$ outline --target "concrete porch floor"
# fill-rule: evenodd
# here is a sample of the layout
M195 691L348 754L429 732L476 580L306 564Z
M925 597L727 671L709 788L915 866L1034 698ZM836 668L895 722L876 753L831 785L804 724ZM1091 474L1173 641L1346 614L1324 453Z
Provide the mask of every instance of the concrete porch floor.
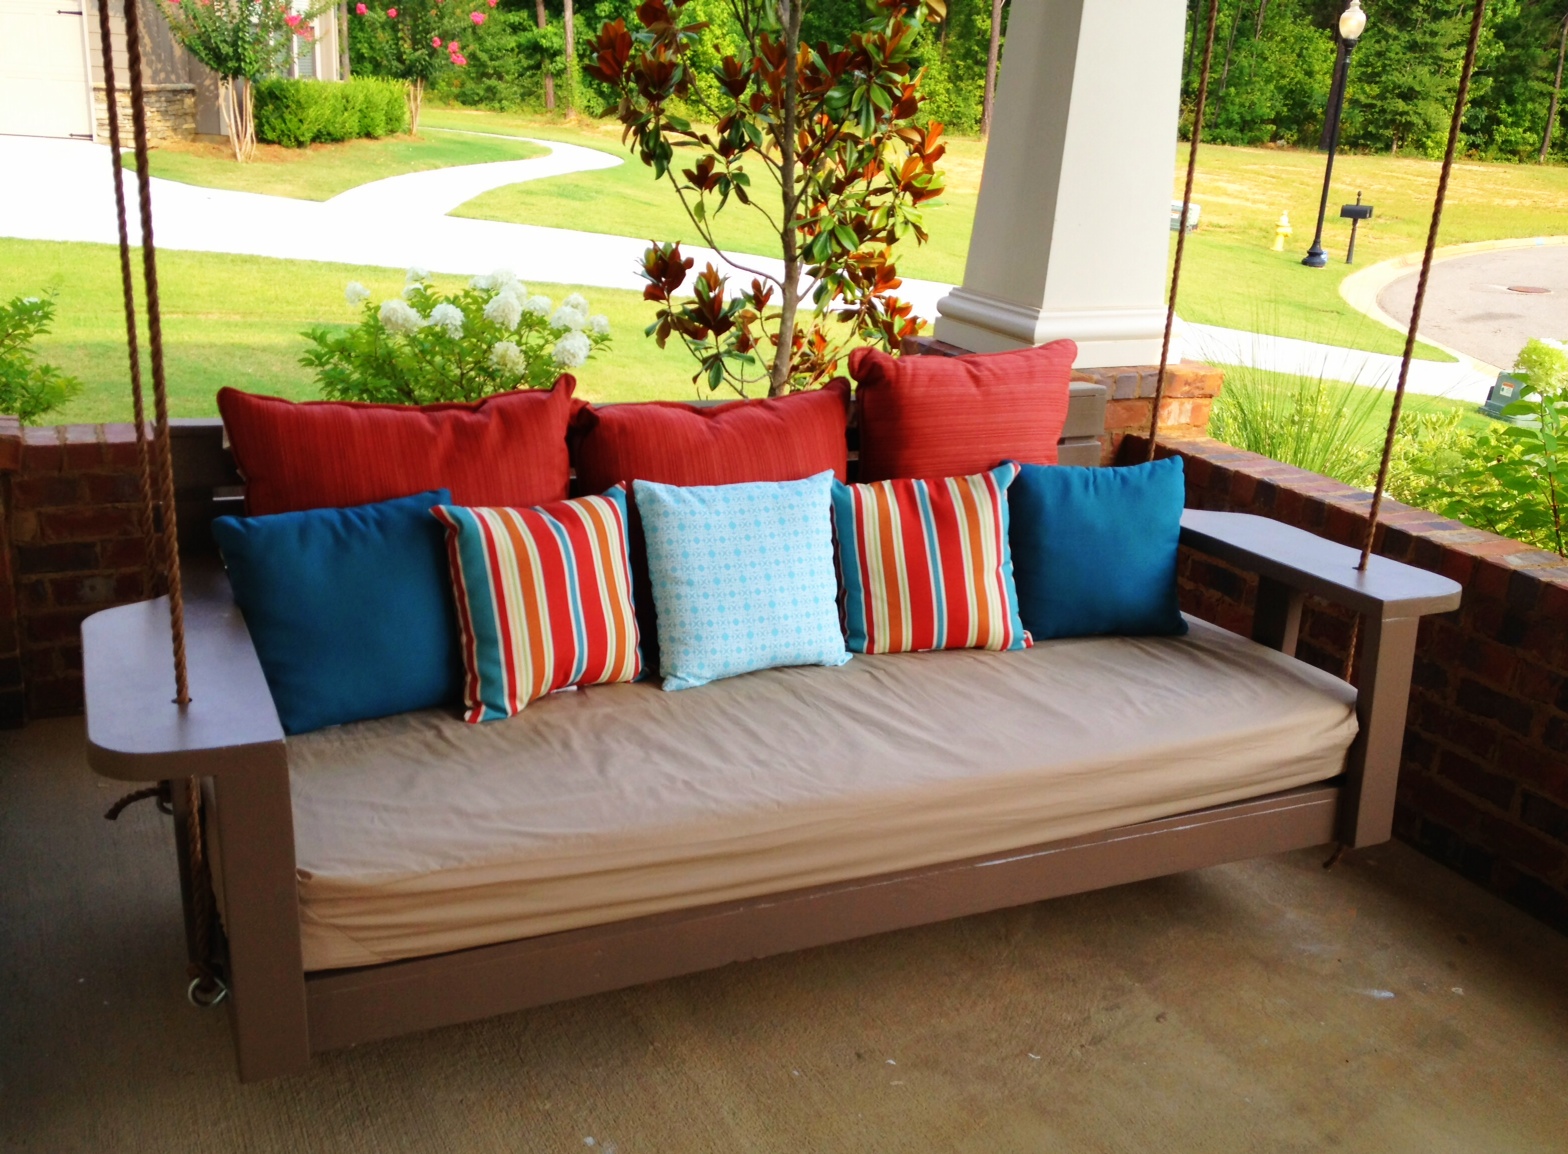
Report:
M80 720L62 720L0 737L0 1149L55 1152L560 1151L870 1151L1554 1151L1568 1150L1568 941L1398 843L1352 854L1326 874L1318 851L1247 862L804 953L320 1057L306 1076L250 1087L235 1082L224 1015L185 1004L179 907L168 820L143 803L111 826L99 816L121 791L85 768Z

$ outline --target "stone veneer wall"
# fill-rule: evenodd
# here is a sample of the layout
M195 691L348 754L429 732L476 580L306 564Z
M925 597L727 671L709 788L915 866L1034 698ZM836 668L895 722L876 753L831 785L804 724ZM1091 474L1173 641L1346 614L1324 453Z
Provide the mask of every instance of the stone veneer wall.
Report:
M1424 620L1420 630L1395 821L1396 836L1568 933L1568 562L1551 554L1394 501L1384 503L1374 549L1383 556L1444 574L1465 587L1460 610ZM1161 444L1161 454L1184 457L1189 507L1258 513L1359 548L1372 494L1211 440ZM1250 634L1256 580L1227 565L1183 550L1180 575L1184 609L1227 628ZM1349 616L1308 600L1297 656L1340 675L1352 630ZM1144 441L1131 440L1123 447L1123 459L1140 459Z
M195 140L197 129L196 90L194 83L148 84L144 90L149 145ZM129 149L133 141L132 110L128 91L124 89L123 85L117 87L116 96L122 145ZM107 143L109 139L106 88L101 84L94 84L96 128L100 142Z

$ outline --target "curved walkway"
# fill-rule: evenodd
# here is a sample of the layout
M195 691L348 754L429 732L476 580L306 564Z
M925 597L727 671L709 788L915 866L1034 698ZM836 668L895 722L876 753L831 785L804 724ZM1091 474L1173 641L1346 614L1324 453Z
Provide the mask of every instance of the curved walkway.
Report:
M472 275L507 266L527 281L641 291L640 262L647 240L599 233L448 216L453 208L490 189L540 178L613 167L624 161L599 150L552 141L516 137L551 150L543 157L445 168L387 178L357 187L324 202L201 187L155 178L151 181L158 243L162 248L395 268L416 266L443 273ZM0 136L0 235L39 240L118 243L108 146L82 141ZM1390 388L1397 377L1399 358L1218 327L1186 324L1184 356ZM1466 365L1417 361L1412 369L1411 391L1474 401L1483 400L1492 378ZM920 317L935 320L937 303L953 286L905 278L900 294ZM735 257L744 266L781 277L782 260L746 254ZM710 261L723 269L724 257L708 248L683 246L699 267ZM124 179L128 201L135 204L134 180ZM132 244L141 237L132 211Z

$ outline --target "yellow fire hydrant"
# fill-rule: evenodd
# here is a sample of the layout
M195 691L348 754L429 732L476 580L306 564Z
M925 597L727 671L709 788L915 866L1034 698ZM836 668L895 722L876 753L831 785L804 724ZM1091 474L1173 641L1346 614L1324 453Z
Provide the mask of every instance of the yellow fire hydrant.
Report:
M1286 240L1294 234L1290 223L1287 211L1282 213L1277 224L1275 237L1271 249L1276 252L1283 252Z

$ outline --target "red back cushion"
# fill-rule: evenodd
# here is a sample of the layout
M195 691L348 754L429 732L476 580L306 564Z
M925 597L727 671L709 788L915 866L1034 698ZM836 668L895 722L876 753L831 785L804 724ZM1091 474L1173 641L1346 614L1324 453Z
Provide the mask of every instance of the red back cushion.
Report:
M1042 346L1006 352L948 357L929 355L895 357L863 346L850 354L850 369L858 384L860 443L859 481L870 482L896 478L927 478L969 475L984 472L1009 459L1025 464L1055 464L1068 406L1070 375L1077 348L1072 340L1059 340Z
M532 507L568 497L569 463L566 435L575 380L564 374L550 390L522 390L468 403L447 403L421 407L329 401L297 403L225 388L218 392L218 403L237 464L247 483L247 512L253 515L366 504L439 488L449 489L455 505Z
M577 492L594 494L637 479L677 485L713 485L746 482L796 480L831 469L840 480L846 479L847 459L846 429L850 399L850 383L840 378L817 390L762 400L744 400L706 408L678 402L651 402L582 408L573 421L573 459L577 472Z

